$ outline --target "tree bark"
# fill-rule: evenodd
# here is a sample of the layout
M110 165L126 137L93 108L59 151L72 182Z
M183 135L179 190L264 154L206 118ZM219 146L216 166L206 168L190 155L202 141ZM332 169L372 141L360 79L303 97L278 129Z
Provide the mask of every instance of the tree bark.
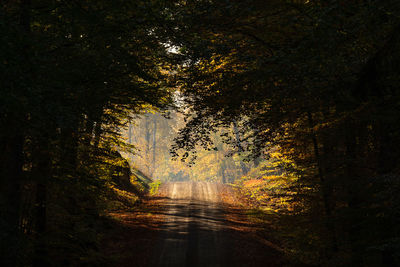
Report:
M65 165L67 169L65 171L68 173L72 173L77 169L78 165L78 147L77 128L69 126L66 128L62 128L61 132L62 156L63 165Z
M38 161L37 168L33 171L36 175L37 182L35 208L35 228L36 238L35 255L33 263L34 267L48 266L47 255L47 243L46 234L47 224L46 226L47 218L47 188L49 179L51 175L51 161L49 152L48 139L44 139L41 143L38 148L38 155L37 153Z
M156 169L156 146L157 142L156 141L157 123L156 116L154 116L153 125L153 149L152 166L152 173L153 175ZM153 176L152 178L154 178Z
M223 159L220 166L220 170L222 179L222 183L225 184L226 182L225 169L226 171L226 165L224 160Z
M146 149L146 154L145 152L146 160L146 164L145 162L147 169L147 175L150 175L150 161L149 163L150 155L150 138L151 134L150 133L149 118L147 114L145 117L145 137L146 145L145 143Z
M311 112L307 112L307 117L311 133L311 137L313 145L314 155L316 161L319 180L321 186L322 192L323 204L324 208L327 218L326 226L327 230L330 235L331 242L333 252L337 252L338 250L337 240L334 226L331 221L332 211L331 204L329 200L330 196L329 188L326 183L325 176L323 171L322 162L320 155L317 137L314 130L313 131L314 124Z
M21 183L23 178L24 148L25 135L22 125L25 123L26 117L24 113L18 113L18 110L11 110L7 113L1 115L7 128L2 130L1 143L3 150L4 156L0 166L0 219L4 225L2 230L3 234L0 245L2 256L0 260L0 265L5 266L18 266L20 246L20 233L21 191ZM30 56L30 43L27 41L30 34L31 10L31 5L30 0L22 0L19 4L19 21L21 33L25 35L23 39L23 48L22 55L26 63L26 76L20 78L29 81L32 71Z
M100 141L101 137L101 124L100 120L95 122L94 135L94 140L93 144L94 148L98 148L99 146Z
M6 143L4 152L7 157L5 157L1 167L1 218L4 223L6 228L2 230L4 234L1 243L2 253L4 257L2 260L2 266L16 266L18 261L19 244L20 234L19 228L20 216L21 190L21 183L23 176L22 165L23 167L23 149L24 137L19 133L17 133L5 140Z
M132 144L132 125L133 124L129 123L128 130L128 143L131 144Z
M344 125L345 136L346 156L346 180L347 198L348 206L352 215L350 221L349 225L346 226L349 235L352 254L352 259L351 266L364 266L361 255L363 249L357 244L360 237L360 224L359 220L362 219L357 216L358 209L359 210L361 201L360 196L360 188L362 188L362 181L358 180L359 175L356 169L357 148L356 133L356 125L352 120L348 119Z

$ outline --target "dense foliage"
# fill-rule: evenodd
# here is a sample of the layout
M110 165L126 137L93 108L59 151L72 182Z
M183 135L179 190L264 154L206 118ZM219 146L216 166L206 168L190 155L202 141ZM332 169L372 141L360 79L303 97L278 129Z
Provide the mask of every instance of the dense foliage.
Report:
M185 156L185 150L194 150L197 145L210 146L208 137L214 129L236 123L242 138L241 149L252 158L278 148L284 159L293 162L288 170L297 176L297 192L305 214L309 216L307 224L316 242L311 246L314 256L308 263L337 266L346 265L356 266L373 265L393 266L399 263L398 220L400 202L395 192L400 183L398 166L400 137L399 118L399 45L400 7L398 1L247 1L187 1L175 16L182 26L177 32L185 39L177 44L186 60L175 77L190 111L187 125L180 132L174 151Z
M107 191L123 186L115 181L120 176L130 183L130 169L116 150L129 149L118 138L118 133L132 114L140 113L149 105L162 108L170 103L169 91L163 85L162 69L167 51L158 37L152 34L153 28L163 20L162 7L159 2L135 1L22 1L3 1L0 5L1 54L0 59L0 147L1 155L0 217L2 266L30 265L45 266L52 261L59 265L74 265L95 260L97 245L96 223ZM129 195L133 202L137 194Z
M248 172L250 168L257 165L259 161L247 162L244 161L244 156L240 155L236 147L229 145L222 141L228 138L234 140L236 145L237 137L233 126L215 133L210 136L214 144L214 149L198 147L196 151L196 160L189 165L184 159L175 157L170 152L170 148L175 144L174 140L181 128L185 126L184 114L176 112L168 112L163 115L156 113L148 113L138 118L134 119L128 128L123 134L127 142L135 147L136 151L134 154L130 153L124 154L132 166L140 169L150 177L164 181L183 181L187 180L204 181L212 181L226 183L232 183L235 179L240 177ZM223 139L219 134L224 134Z
M120 134L133 118L150 110L166 110L174 103L184 117L180 122L185 125L180 131L157 115L147 115L129 130L128 139L142 137L134 164L148 175L180 180L190 176L187 167L172 168L165 153L169 142L163 142L163 137L171 138L178 131L172 150L173 156L202 162L199 166L213 172L213 177L204 179L233 182L234 177L245 175L238 183L261 206L280 211L299 223L285 238L286 248L300 261L314 265L335 266L394 266L399 264L400 239L399 226L400 199L397 193L399 188L400 102L400 5L398 0L322 0L248 0L104 1L20 0L1 2L0 7L0 180L0 235L3 266L27 265L46 266L51 261L64 265L92 264L96 258L99 215L106 205L107 191L126 193L132 201L145 190L149 181L141 171L131 169L120 153L132 151L131 140L125 143ZM209 149L211 154L196 153L198 147Z

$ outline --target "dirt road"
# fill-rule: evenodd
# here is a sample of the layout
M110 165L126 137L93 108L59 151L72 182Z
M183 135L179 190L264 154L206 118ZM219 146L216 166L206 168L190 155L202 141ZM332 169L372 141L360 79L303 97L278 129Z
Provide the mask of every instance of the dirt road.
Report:
M252 259L248 257L241 263L236 260L240 250L251 249L246 242L242 240L238 241L238 234L232 234L232 222L226 218L231 215L231 211L228 211L222 206L220 190L225 186L216 183L200 182L174 182L176 183L166 183L162 189L165 195L170 199L166 201L165 218L163 228L164 230L156 246L152 266L188 266L192 267L199 266L259 266L260 261L256 264L252 264ZM269 260L270 264L261 266L276 266L273 260ZM260 251L253 252L260 254Z
M133 211L114 212L111 216L115 225L110 226L110 230L103 242L102 252L109 262L106 266L131 267L179 266L196 267L228 266L233 267L254 267L295 266L284 264L284 255L271 237L272 229L265 228L265 225L260 225L248 216L248 210L243 206L238 205L239 198L229 186L215 183L199 182L177 182L162 184L159 195L152 197Z
M203 182L177 182L165 184L163 189L165 193L170 199L166 205L168 205L167 214L164 227L164 233L156 249L159 251L159 258L155 260L154 266L224 266L224 256L227 252L224 238L221 235L221 231L224 226L224 215L219 203L218 184Z

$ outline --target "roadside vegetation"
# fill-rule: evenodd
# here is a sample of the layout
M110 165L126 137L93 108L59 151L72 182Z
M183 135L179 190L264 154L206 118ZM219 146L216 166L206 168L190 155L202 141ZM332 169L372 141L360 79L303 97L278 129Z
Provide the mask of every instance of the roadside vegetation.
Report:
M159 189L161 185L161 181L159 180L155 180L155 181L149 184L150 188L149 191L150 195L155 195L157 194Z

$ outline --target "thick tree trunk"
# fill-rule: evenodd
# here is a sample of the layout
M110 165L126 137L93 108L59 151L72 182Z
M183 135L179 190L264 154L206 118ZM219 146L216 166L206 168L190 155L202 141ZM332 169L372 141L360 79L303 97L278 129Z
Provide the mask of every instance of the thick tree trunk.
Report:
M19 227L20 217L21 189L21 183L23 176L22 168L23 164L23 146L24 138L20 133L16 133L5 140L5 150L1 152L7 155L1 163L1 194L1 208L1 219L3 226L2 230L3 236L1 240L2 258L0 263L3 263L2 266L16 266L18 261L19 245L20 234Z
M359 174L356 169L357 149L356 133L357 133L356 126L354 122L348 119L344 126L345 135L346 157L346 178L347 200L349 209L352 216L349 224L347 227L350 240L350 244L352 252L352 259L351 266L364 266L361 255L363 248L359 246L358 242L360 238L360 219L357 215L360 205L361 201L359 197L360 192L359 192L362 187L362 181L359 181Z
M2 133L1 139L4 156L0 164L0 221L2 225L2 237L0 241L1 256L0 261L0 266L18 266L20 247L20 234L21 183L23 178L24 153L23 149L25 138L22 126L26 118L24 113L18 113L18 110L12 110L7 114L2 114L3 124L7 128L1 129ZM25 67L26 77L21 77L21 79L27 79L27 84L31 75L30 52L30 45L27 41L30 33L31 10L31 4L30 0L22 0L19 2L20 14L19 21L21 33L25 34L26 39L22 38L24 42L22 54L26 62Z
M46 224L47 220L47 189L52 170L50 152L50 145L51 139L48 134L39 137L39 142L37 148L37 153L35 153L35 159L36 163L33 168L32 172L37 183L36 189L35 212L35 232L36 236L35 253L33 264L34 267L48 266L49 264L47 256L47 238L46 234L47 226Z
M322 191L323 204L324 208L327 218L326 227L328 232L330 236L330 240L333 252L337 252L338 250L337 240L335 231L335 227L331 221L332 211L330 200L331 193L327 184L324 173L323 169L322 164L317 137L313 129L314 124L311 112L307 112L307 117L309 125L311 132L311 136L313 147L315 160L316 160L318 175Z
M68 173L72 173L77 169L78 165L78 147L77 130L69 127L61 130L61 132L62 156L63 165L65 165L67 169L65 171Z

